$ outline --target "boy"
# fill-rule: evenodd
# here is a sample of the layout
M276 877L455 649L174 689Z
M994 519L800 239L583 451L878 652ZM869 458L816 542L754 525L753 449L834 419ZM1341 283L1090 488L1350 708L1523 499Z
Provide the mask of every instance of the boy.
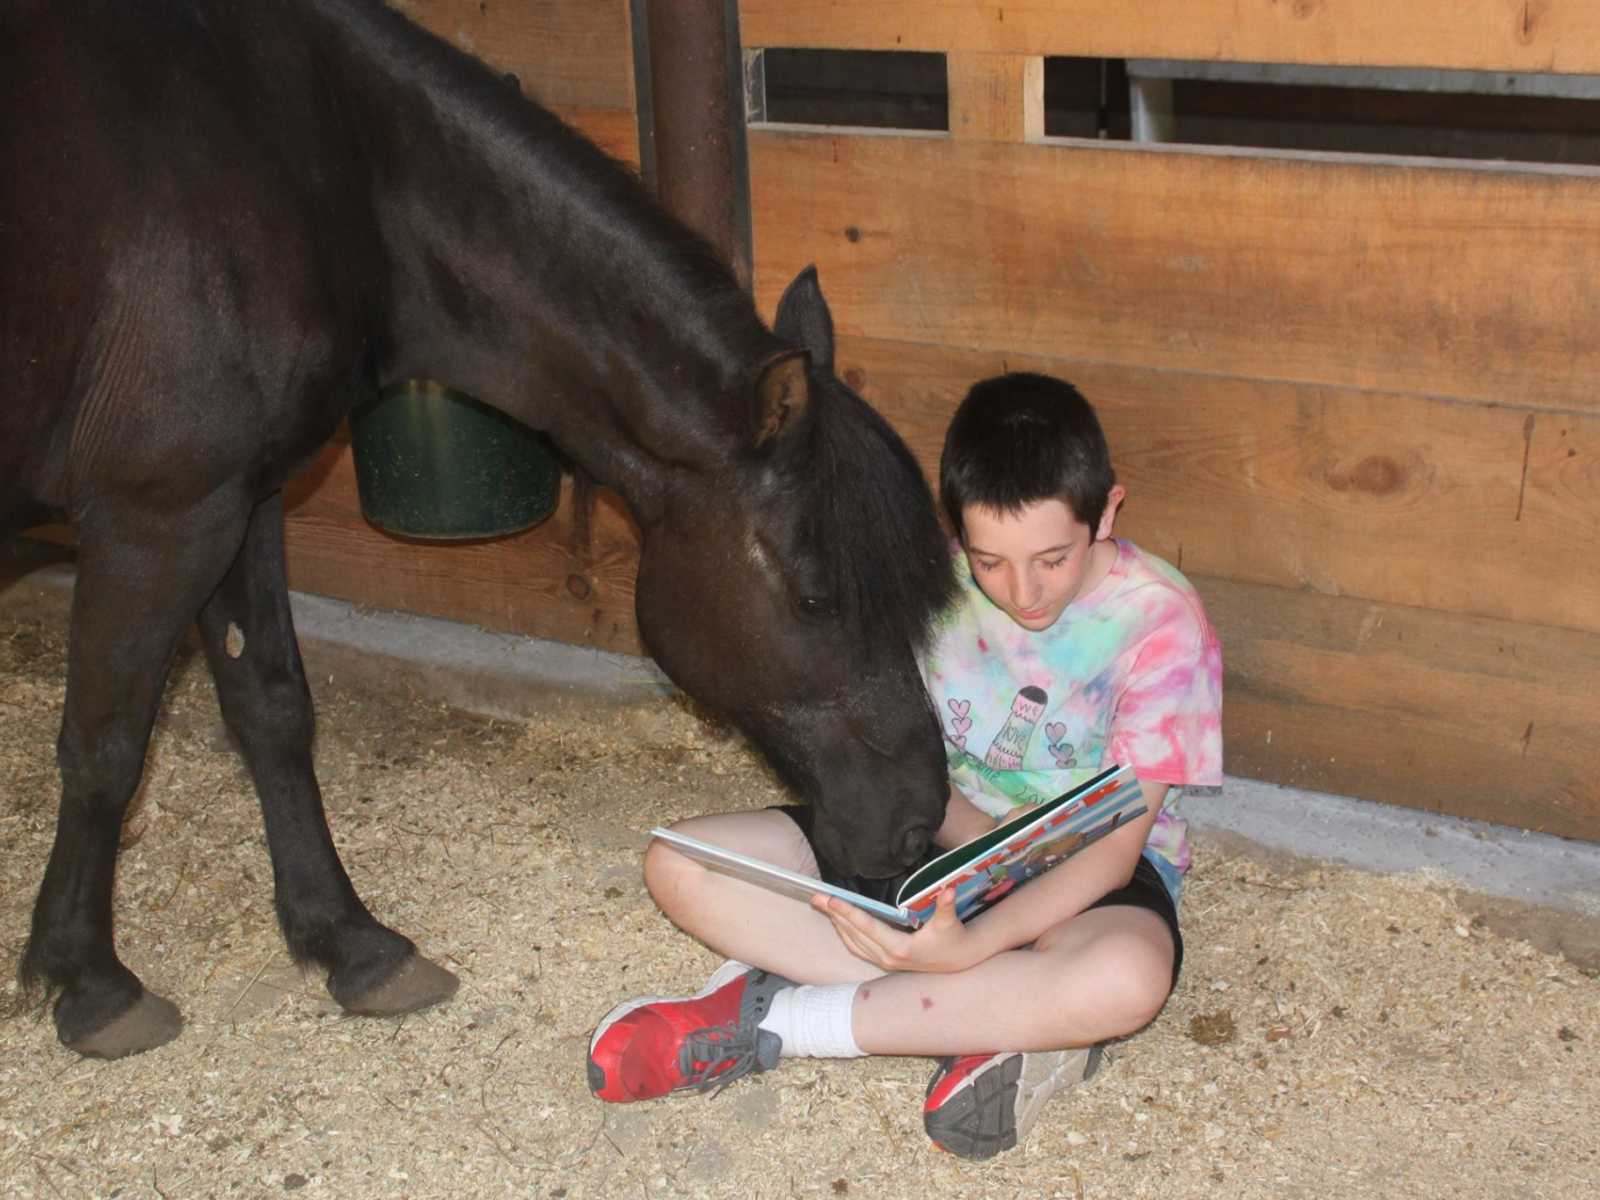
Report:
M1171 787L1220 783L1220 650L1195 591L1175 569L1111 535L1123 492L1093 408L1068 383L1040 375L1011 374L976 384L951 421L941 459L940 498L959 540L959 598L938 622L922 662L924 679L944 727L952 788L934 853L981 835L1020 806L1047 800L1114 762L1133 765L1148 811L966 924L956 921L949 893L930 922L914 933L901 932L840 901L813 896L810 906L704 868L657 841L645 854L645 882L658 905L681 928L731 959L694 998L632 1000L607 1013L592 1036L588 1064L591 1089L604 1100L623 1102L724 1085L788 1056L928 1055L941 1057L924 1102L924 1125L936 1144L963 1157L984 1158L1017 1144L1053 1093L1094 1073L1102 1042L1140 1030L1161 1011L1183 960L1176 908L1189 856L1184 824L1173 812ZM822 870L807 836L807 809L797 807L706 816L676 826L695 837L878 896L890 895L901 881L840 880Z

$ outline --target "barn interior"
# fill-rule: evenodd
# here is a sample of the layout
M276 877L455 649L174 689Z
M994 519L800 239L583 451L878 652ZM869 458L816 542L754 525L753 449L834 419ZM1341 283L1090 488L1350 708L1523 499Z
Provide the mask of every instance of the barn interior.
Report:
M1178 566L1197 586L1224 645L1225 786L1186 799L1201 853L1184 906L1196 947L1174 1000L1025 1150L982 1168L930 1153L917 1120L924 1063L804 1063L707 1102L602 1110L579 1069L590 1026L622 990L693 991L714 960L657 914L637 876L645 829L699 811L781 801L783 790L740 739L678 697L645 656L632 610L639 532L621 502L603 492L585 520L564 477L547 520L505 535L441 541L386 532L368 519L348 428L288 490L288 568L319 716L318 762L336 839L368 897L464 979L453 1003L400 1021L350 1021L289 963L274 925L259 819L197 658L176 671L140 802L125 832L118 906L127 961L182 1002L190 1028L172 1046L113 1065L75 1060L57 1045L35 996L0 993L0 1195L487 1195L1053 1195L1433 1196L1468 1179L1481 1196L1587 1197L1600 1164L1600 792L1591 761L1600 712L1600 366L1589 255L1600 236L1600 5L1112 3L1068 0L1013 6L762 0L394 0L394 7L505 73L627 165L728 255L768 316L788 279L815 263L837 325L839 375L893 423L932 476L947 418L973 379L1024 368L1072 379L1098 408L1130 497L1117 531ZM71 531L40 527L0 563L0 736L10 788L0 807L0 965L11 978L53 828Z

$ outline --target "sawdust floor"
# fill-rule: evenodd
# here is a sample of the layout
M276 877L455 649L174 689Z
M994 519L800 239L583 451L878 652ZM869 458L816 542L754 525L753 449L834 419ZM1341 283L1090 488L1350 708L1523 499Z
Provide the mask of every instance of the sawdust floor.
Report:
M58 1047L48 1020L10 985L0 1006L0 1194L7 1196L519 1196L936 1197L1491 1197L1590 1200L1600 1179L1600 1013L1595 966L1541 948L1539 913L1521 915L1532 940L1505 934L1488 910L1434 881L1270 861L1205 839L1184 900L1189 959L1181 988L1148 1031L1114 1048L1108 1067L1083 1090L1057 1099L1026 1146L983 1165L931 1151L918 1119L928 1064L920 1060L793 1061L717 1095L607 1108L588 1095L582 1063L591 1023L621 996L695 990L716 960L658 916L639 882L641 830L701 811L775 802L780 791L748 751L677 705L616 708L568 703L527 724L478 720L413 697L377 698L319 679L319 764L336 840L369 906L462 976L454 1002L402 1020L349 1019L287 961L273 921L270 870L250 789L221 732L205 667L193 661L176 673L139 806L127 825L117 901L120 952L145 981L181 1005L188 1025L176 1043L120 1063L84 1062ZM4 620L0 645L0 978L12 978L52 834L58 785L52 750L62 697L63 643L56 627Z

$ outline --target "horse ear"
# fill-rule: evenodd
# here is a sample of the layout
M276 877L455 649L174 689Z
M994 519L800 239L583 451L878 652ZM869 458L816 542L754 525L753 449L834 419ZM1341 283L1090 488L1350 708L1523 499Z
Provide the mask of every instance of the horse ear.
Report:
M808 265L790 284L779 301L773 329L780 338L809 352L813 364L822 373L830 375L834 372L834 342L832 317L819 285L815 265Z
M755 386L754 397L754 432L753 445L758 449L768 448L779 439L791 435L799 426L809 406L808 358L804 351L796 351L781 355L769 361L762 370Z

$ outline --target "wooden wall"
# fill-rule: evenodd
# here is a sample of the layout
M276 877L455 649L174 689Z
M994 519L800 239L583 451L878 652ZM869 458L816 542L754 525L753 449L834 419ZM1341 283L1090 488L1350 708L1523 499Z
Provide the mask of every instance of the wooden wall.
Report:
M1076 382L1100 408L1130 498L1119 529L1180 566L1200 587L1225 645L1227 768L1231 773L1600 840L1600 789L1587 754L1600 720L1600 342L1600 289L1589 266L1600 240L1600 180L1590 171L1044 140L1039 98L1043 55L1161 57L1508 70L1600 71L1600 1L1437 0L1238 4L1236 0L1036 0L1032 3L741 0L745 46L933 50L949 55L950 135L759 127L750 134L757 295L766 313L797 270L815 261L841 334L840 371L902 430L931 472L947 415L971 381L1009 367L1052 371ZM591 555L573 549L567 505L542 528L505 541L457 546L411 544L376 533L359 519L347 449L336 445L296 488L290 523L291 580L297 588L612 649L639 650L631 607L636 531L614 502L602 508ZM506 70L624 158L635 154L626 0L400 0L398 7Z
M1185 0L1139 4L1058 0L1024 5L743 0L745 46L939 50L949 55L950 136L767 127L751 134L757 296L769 309L787 278L814 260L839 325L841 370L903 430L931 470L948 413L972 380L1009 367L1052 371L1076 382L1100 409L1129 498L1118 529L1183 568L1203 593L1225 645L1227 770L1231 773L1593 839L1600 838L1600 789L1590 759L1600 712L1600 294L1593 267L1600 241L1600 178L1594 171L1064 141L1042 138L1042 55L1101 55L1522 70L1600 71L1600 4L1453 2L1304 4Z

